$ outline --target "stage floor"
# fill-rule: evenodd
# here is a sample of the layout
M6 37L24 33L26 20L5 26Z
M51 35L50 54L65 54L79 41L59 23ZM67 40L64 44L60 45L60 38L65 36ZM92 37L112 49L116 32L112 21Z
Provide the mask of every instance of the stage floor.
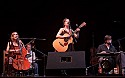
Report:
M125 76L37 76L37 77L33 77L33 76L20 76L21 78L61 78L62 77L62 78L109 78L110 77L110 78L125 78ZM7 78L7 77L2 77L2 78ZM12 77L12 78L17 78L17 77ZM20 78L18 77L18 78Z

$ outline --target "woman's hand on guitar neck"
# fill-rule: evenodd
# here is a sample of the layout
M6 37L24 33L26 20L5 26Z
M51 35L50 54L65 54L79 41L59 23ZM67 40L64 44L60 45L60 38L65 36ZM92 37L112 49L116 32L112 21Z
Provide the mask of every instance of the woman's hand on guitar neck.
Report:
M76 31L79 32L80 30L80 28L77 28Z

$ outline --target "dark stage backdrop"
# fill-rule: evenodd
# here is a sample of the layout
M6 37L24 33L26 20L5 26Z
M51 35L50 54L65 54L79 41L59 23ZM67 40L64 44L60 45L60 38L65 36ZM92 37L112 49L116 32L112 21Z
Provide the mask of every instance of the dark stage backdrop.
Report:
M92 47L98 47L98 45L103 43L103 39L106 34L112 35L113 39L113 45L119 50L118 48L119 44L118 45L118 40L120 40L121 45L123 52L125 49L125 41L124 36L125 38L125 32L124 28L125 24L125 15L124 8L125 6L122 1L116 1L112 0L108 1L104 0L105 1L87 0L80 0L72 1L74 0L69 1L65 0L60 0L56 1L52 0L37 0L33 1L29 0L21 1L14 1L8 0L10 1L1 0L0 3L0 53L0 70L2 74L2 65L3 53L2 53L6 48L7 43L10 37L11 32L16 31L18 32L21 38L33 38L46 39L45 41L43 40L35 40L35 48L39 50L41 52L36 51L36 54L39 59L43 59L43 54L41 53L48 54L48 52L50 52L54 51L54 49L52 45L52 43L55 38L56 34L61 26L62 28L62 20L66 17L70 19L71 21L71 26L74 31L77 27L76 24L80 25L83 21L87 23L86 27L81 28L80 35L80 36L77 43L75 43L75 47L76 51L85 51L86 53L86 62L87 66L89 66L89 62L90 54L89 49ZM43 72L43 60L39 60L41 61L38 61L40 67L39 71ZM24 44L28 43L31 40L25 39L23 39ZM43 74L42 72L41 75Z

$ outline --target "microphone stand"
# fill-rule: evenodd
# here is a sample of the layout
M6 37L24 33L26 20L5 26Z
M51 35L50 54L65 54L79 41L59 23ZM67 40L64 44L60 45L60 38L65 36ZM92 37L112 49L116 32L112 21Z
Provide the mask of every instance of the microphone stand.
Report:
M34 76L34 68L33 61L34 63L33 56L33 51L31 49L32 57L32 76Z
M120 39L117 40L119 45L118 48L119 46L120 57L120 61L119 59L120 64L119 69L119 74L123 73L122 72L121 70L122 70L121 57L122 48L121 47Z
M118 43L119 47L118 45L119 51L123 51L122 50L121 44L119 38L118 41L117 39Z
M73 34L72 36L74 41L77 43L77 41L75 37L73 36L74 34L74 31L72 29L70 23L69 26L69 30L71 30L72 34Z
M88 74L89 67L90 68L91 68L97 65L98 65L98 63L93 65L86 67L85 73L87 77Z
M46 76L45 73L45 56L47 56L47 55L35 48L32 48L35 50L40 53L44 56L44 78Z

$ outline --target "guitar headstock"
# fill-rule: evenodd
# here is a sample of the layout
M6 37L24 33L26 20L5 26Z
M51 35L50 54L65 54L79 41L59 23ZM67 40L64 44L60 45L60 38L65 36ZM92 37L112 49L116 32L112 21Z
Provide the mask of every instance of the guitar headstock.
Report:
M79 30L79 29L87 25L86 24L84 21L74 32L80 31Z
M86 26L86 22L84 22L78 27L80 28Z

